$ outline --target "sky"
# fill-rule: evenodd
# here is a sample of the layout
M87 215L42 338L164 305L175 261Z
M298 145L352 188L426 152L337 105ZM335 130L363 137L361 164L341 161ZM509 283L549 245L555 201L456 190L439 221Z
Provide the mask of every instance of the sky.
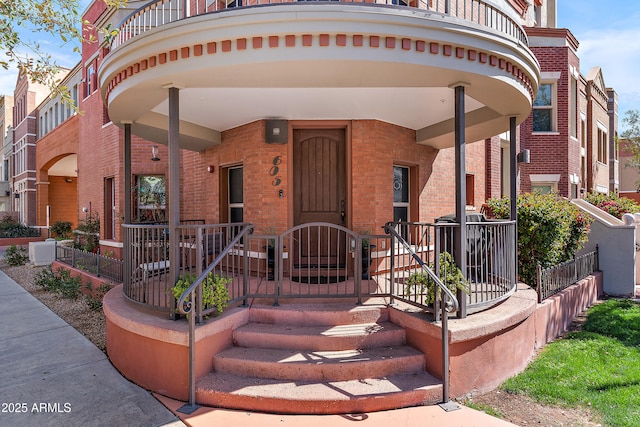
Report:
M597 66L601 66L606 86L617 90L619 103L620 131L625 129L623 119L627 110L640 110L640 80L638 76L640 67L640 0L609 0L605 2L601 0L558 0L558 27L569 29L579 42L578 55L581 63L580 70L585 77L590 69ZM71 68L80 60L79 54L73 52L73 44L64 44L59 40L49 38L42 40L41 35L26 33L27 38L38 41L54 57L60 66ZM15 87L17 72L13 70L6 71L0 67L0 94L12 94ZM79 0L83 12L86 8L90 0Z
M606 86L614 89L618 95L619 127L621 133L625 128L623 121L626 110L640 110L640 80L637 75L640 67L640 0L609 0L605 2L598 0L558 0L558 27L569 29L579 42L578 55L580 59L580 70L582 75L586 76L592 67L601 67Z

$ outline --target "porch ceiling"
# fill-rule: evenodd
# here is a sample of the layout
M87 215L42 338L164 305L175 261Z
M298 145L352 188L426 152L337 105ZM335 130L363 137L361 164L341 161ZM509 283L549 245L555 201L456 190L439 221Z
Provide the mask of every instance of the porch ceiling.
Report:
M182 120L204 128L222 131L264 118L277 118L291 120L337 120L376 119L415 130L431 126L451 118L454 107L454 90L447 88L407 87L362 87L355 88L187 88L180 91L180 115ZM150 111L164 117L168 116L168 100L165 99ZM482 108L483 104L467 96L465 101L466 113Z

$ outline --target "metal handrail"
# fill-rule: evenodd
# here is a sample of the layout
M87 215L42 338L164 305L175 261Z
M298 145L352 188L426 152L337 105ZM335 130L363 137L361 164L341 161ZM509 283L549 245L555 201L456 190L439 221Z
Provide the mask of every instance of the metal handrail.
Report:
M189 323L189 408L195 408L195 321L202 311L202 302L201 297L195 306L196 312L192 313L194 307L195 295L196 290L201 291L201 286L203 281L224 258L228 255L235 245L239 243L245 235L253 233L253 225L244 223L239 225L242 229L221 252L193 283L186 289L178 299L177 304L178 312L183 315L187 315ZM189 301L186 300L190 297Z
M449 342L448 319L448 313L459 310L459 303L457 299L453 294L443 283L440 279L417 254L411 246L390 224L386 224L383 228L385 232L395 238L431 278L446 296L442 298L441 303L442 314L441 318L442 326L442 359L443 367L443 400L442 404L445 405L449 403Z
M225 2L202 0L157 0L148 3L130 14L118 26L118 32L111 40L111 50L143 33L152 29L177 21L200 15L259 6L280 6L290 3L304 4L304 1L292 0L248 0L243 4L231 7L226 6ZM467 21L490 29L517 40L527 46L528 40L523 27L499 5L490 0L410 0L403 2L396 0L377 0L373 3L365 0L340 0L321 2L326 4L349 3L369 7L383 7L406 8L413 10L426 10L431 14L435 13Z

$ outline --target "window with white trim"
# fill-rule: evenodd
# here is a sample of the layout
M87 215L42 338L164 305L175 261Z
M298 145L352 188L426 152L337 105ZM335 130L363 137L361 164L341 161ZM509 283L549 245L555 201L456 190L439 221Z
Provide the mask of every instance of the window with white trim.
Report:
M603 129L598 128L597 141L597 158L598 162L600 162L604 164L608 164L607 157L607 145L608 141L607 134Z
M533 132L556 132L555 85L554 83L542 83L539 87L537 96L533 104Z

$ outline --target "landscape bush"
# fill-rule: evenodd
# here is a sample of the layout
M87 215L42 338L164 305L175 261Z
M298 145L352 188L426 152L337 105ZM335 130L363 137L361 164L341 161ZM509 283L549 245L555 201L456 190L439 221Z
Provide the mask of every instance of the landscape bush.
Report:
M32 237L40 237L40 230L36 228L26 226L21 223L10 215L4 215L0 220L0 238L9 238Z
M538 262L544 269L571 259L578 250L582 248L587 241L590 228L591 218L583 215L577 207L569 201L554 194L525 193L518 196L516 201L518 222L518 261L519 279L532 287L536 287L536 270ZM507 197L502 199L490 199L487 203L497 218L508 219L510 214L510 201Z
M601 193L589 193L585 196L585 200L620 220L625 213L636 213L640 212L640 204L639 204L633 200L620 196L614 193L607 194Z
M5 252L4 258L8 265L13 266L20 266L26 264L29 260L28 254L26 248L22 246L10 245Z
M73 299L77 299L81 292L82 281L79 277L75 277L71 275L70 271L60 268L54 271L49 267L41 270L37 273L34 279L35 284L50 292L58 294L65 298Z
M67 239L71 236L72 230L72 223L68 221L56 221L51 225L50 230L54 238L63 239Z

